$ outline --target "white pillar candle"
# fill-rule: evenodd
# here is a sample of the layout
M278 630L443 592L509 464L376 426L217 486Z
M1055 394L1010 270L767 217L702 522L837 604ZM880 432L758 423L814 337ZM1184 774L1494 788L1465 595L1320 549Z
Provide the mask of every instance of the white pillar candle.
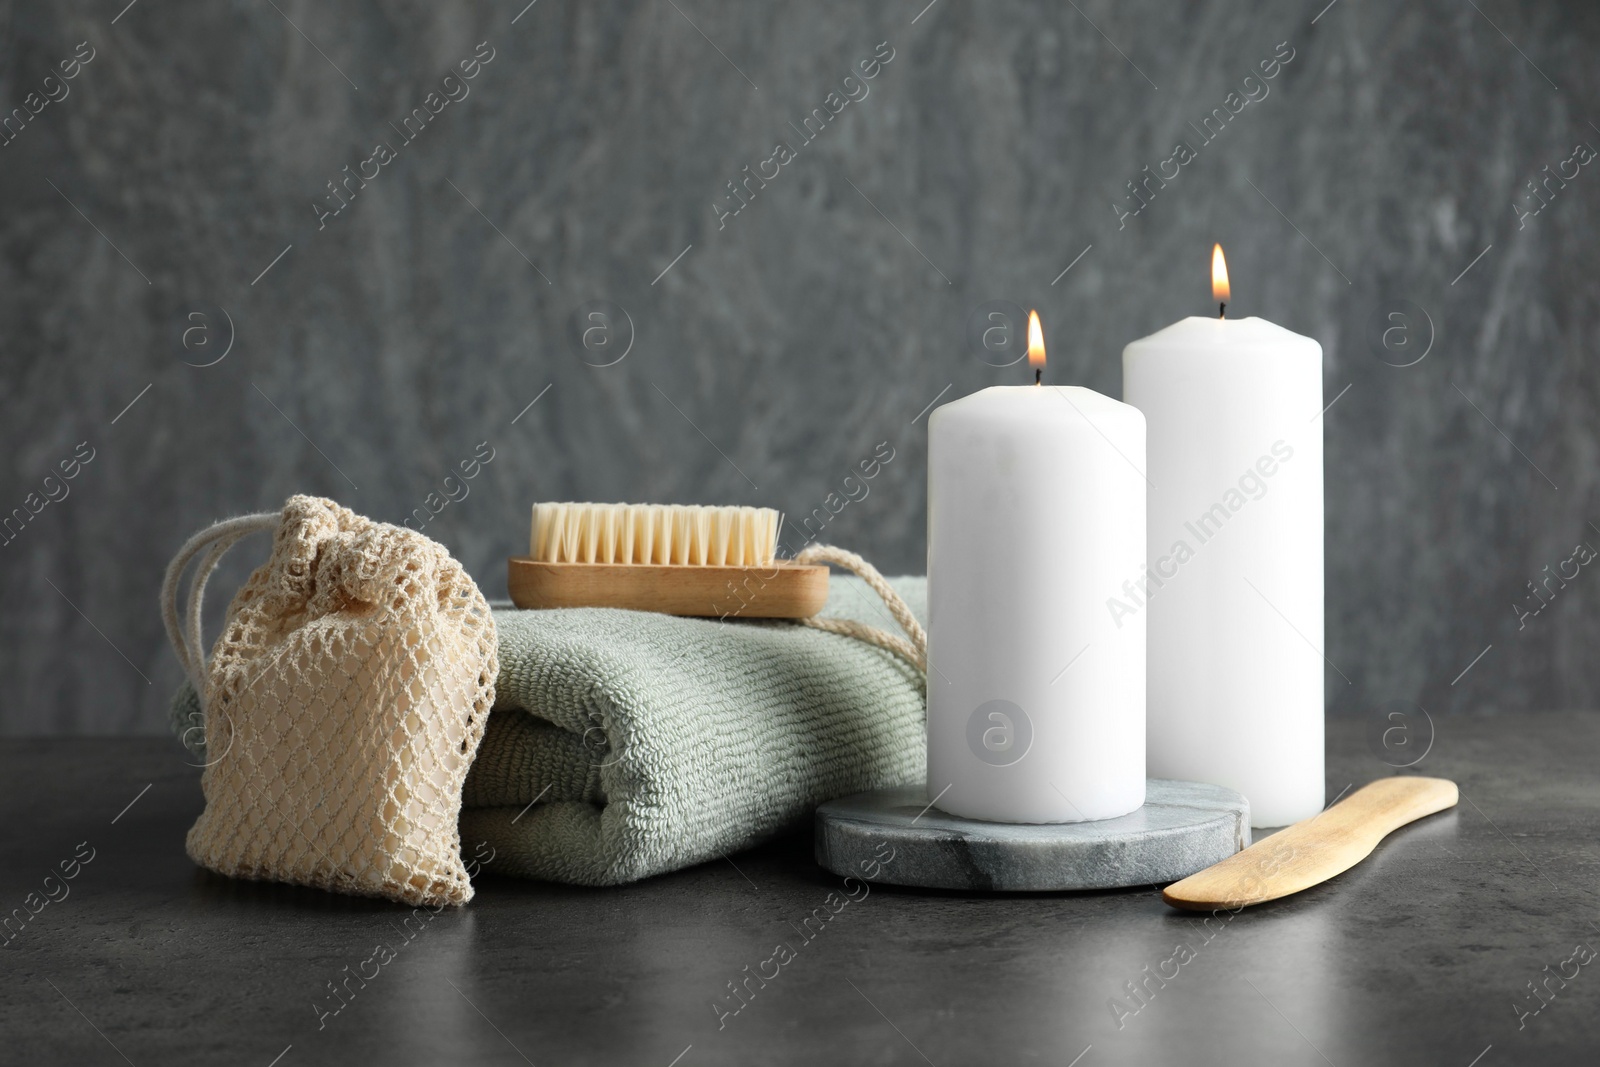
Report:
M1322 373L1320 344L1264 320L1191 317L1125 347L1124 399L1145 413L1148 427L1149 487L1148 568L1107 607L1124 626L1148 616L1150 775L1222 784L1247 796L1254 826L1282 826L1316 814L1324 804L1324 639Z
M1145 622L1141 616L1115 625L1103 606L1126 578L1137 574L1146 554L1145 423L1139 411L1086 388L1034 386L988 388L936 409L929 424L928 629L928 799L945 812L974 819L1020 823L1061 823L1119 817L1143 805L1145 783Z

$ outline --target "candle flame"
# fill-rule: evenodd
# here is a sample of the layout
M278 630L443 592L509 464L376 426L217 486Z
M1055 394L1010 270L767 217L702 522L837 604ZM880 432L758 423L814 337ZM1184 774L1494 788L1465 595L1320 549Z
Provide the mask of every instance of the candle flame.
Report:
M1220 303L1226 303L1230 298L1230 287L1228 273L1223 251L1219 243L1214 245L1212 260L1212 282L1213 298Z
M1028 339L1027 350L1028 362L1030 367L1039 368L1046 364L1046 354L1040 319L1037 310L1031 310L1029 314L1027 335Z

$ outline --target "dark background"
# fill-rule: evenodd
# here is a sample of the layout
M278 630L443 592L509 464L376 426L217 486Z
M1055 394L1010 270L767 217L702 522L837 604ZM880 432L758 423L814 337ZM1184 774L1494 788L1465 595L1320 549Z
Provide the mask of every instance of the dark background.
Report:
M504 558L526 544L529 504L540 499L753 503L808 513L881 441L896 457L826 533L895 573L923 568L926 405L1026 374L987 365L962 342L967 321L986 300L1040 308L1050 345L1050 377L1119 396L1121 346L1187 314L1208 314L1211 242L1228 250L1237 315L1259 314L1324 344L1327 400L1327 646L1330 712L1359 715L1404 699L1438 714L1597 704L1595 597L1586 569L1520 631L1513 603L1585 538L1598 545L1595 222L1600 170L1589 165L1519 230L1525 183L1584 143L1599 146L1595 6L1498 0L1380 3L939 2L762 4L687 0L502 4L104 1L0 6L0 107L15 108L85 39L95 57L0 153L0 513L10 513L84 440L96 458L0 552L0 732L158 732L178 673L160 626L155 598L165 563L190 531L228 514L277 508L291 492L323 493L375 519L399 522L485 441L495 457L425 529L461 557L491 597L504 594ZM1155 164L1283 41L1295 59L1141 214L1117 226L1125 183ZM589 366L574 315L597 299L625 309L635 336L621 363ZM495 56L415 142L400 148L397 123L485 40ZM895 58L812 144L790 130L885 40ZM723 229L712 205L781 139L799 156ZM399 155L319 232L312 204L383 140ZM264 536L240 546L216 583L211 618L267 547Z

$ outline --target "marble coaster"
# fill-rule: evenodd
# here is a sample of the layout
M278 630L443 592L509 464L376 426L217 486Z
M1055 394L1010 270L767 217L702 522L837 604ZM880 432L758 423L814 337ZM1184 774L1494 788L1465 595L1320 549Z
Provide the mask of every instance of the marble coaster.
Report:
M1249 808L1245 796L1223 787L1184 781L1149 779L1145 806L1128 815L1101 821L1046 825L1001 824L960 818L928 806L927 791L920 785L861 793L825 803L815 813L815 854L818 864L833 873L875 882L940 889L986 891L1047 891L1104 889L1172 882L1195 873L1239 851L1251 843Z

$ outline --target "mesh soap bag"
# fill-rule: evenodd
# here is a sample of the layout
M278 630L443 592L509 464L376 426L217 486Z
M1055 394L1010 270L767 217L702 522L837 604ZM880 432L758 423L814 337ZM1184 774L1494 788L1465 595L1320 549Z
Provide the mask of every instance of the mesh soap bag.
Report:
M287 882L420 905L463 904L473 896L457 829L463 783L482 738L498 669L493 615L476 584L444 547L415 531L366 519L328 499L297 495L280 512L246 516L217 524L192 537L169 566L161 597L167 633L202 705L205 730L204 811L187 836L187 852L196 863L226 876ZM201 644L200 611L207 579L226 550L252 531L274 528L272 554L234 597L208 664ZM180 618L178 585L187 566L199 562Z

